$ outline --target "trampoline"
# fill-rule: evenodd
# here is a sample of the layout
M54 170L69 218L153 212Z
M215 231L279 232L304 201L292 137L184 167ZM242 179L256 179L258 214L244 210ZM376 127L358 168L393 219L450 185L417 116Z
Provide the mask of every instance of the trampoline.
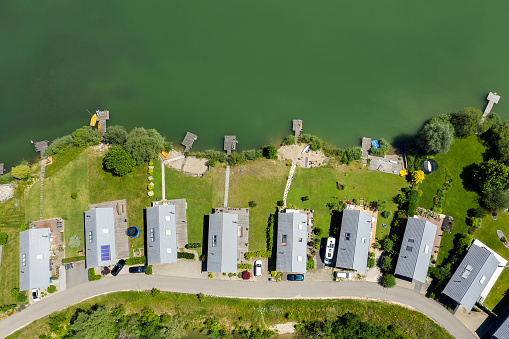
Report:
M433 173L438 169L438 165L436 161L434 159L430 159L428 158L423 162L422 169L425 174L429 174Z
M127 235L132 238L133 238L137 237L139 233L139 229L135 226L131 227L129 227L127 231Z

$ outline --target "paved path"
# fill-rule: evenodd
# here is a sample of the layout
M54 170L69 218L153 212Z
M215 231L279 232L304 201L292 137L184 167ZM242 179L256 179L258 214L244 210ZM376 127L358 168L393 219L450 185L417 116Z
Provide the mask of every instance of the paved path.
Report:
M224 207L228 207L228 196L229 188L230 170L230 165L228 160L227 162L226 173L225 186L224 203Z
M287 202L287 196L290 189L291 184L296 167L296 163L294 162L292 162L291 168L287 179L287 183L285 189L283 203L284 208L286 208Z
M162 185L161 189L162 191L162 200L165 200L165 166L164 162L161 163L162 177Z
M18 313L0 321L0 337L2 338L36 320L68 306L98 295L117 291L134 290L147 290L155 288L165 291L184 293L202 293L215 296L260 299L312 299L335 298L369 298L390 301L407 305L420 311L436 321L450 332L454 337L463 339L476 338L463 324L441 305L435 301L409 289L398 287L386 289L376 283L362 282L278 282L255 282L210 280L174 277L151 275L132 275L126 274L93 282L89 282L56 294L49 295L39 302Z

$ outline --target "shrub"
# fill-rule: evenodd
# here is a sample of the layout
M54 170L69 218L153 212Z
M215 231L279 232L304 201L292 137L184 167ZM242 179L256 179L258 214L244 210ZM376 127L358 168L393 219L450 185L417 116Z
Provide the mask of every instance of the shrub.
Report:
M153 269L152 265L148 265L146 268L146 270L145 274L148 275L152 275L152 267Z
M114 125L108 127L104 136L105 141L112 145L120 145L120 146L124 145L127 139L128 134L125 128L125 127L118 125Z
M273 213L269 216L268 225L266 231L267 244L267 248L268 252L272 253L273 246L274 226L275 217Z
M375 149L376 148L371 148L369 153L375 156L383 156L388 153L391 147L392 147L388 141L383 138L379 139L379 148Z
M154 297L156 297L160 295L161 293L161 291L160 290L156 288L152 288L150 294L151 292L151 296Z
M76 199L77 197L77 192L72 192L71 197L72 199Z
M120 146L112 146L108 151L103 159L103 163L105 170L117 176L124 176L134 170L136 162L132 155L128 153L125 149Z
M10 293L13 298L18 298L20 294L19 288L13 288Z
M375 267L376 263L376 261L374 257L369 257L367 262L367 266L368 268L372 268Z
M44 156L50 156L58 154L63 152L73 141L71 135L66 135L64 136L56 139L51 142L48 148L44 151Z
M7 233L3 232L0 232L0 245L3 245L7 243L8 237Z
M248 204L249 207L252 208L256 207L257 205L258 204L254 201L249 201Z
M390 211L386 211L388 210L384 211L381 214L383 218L390 218L392 216L392 212Z
M25 179L29 177L30 175L30 168L29 166L25 164L21 164L12 168L11 172L14 177L18 179Z
M208 276L208 278L213 278L214 277L213 273L209 273Z
M142 257L138 257L130 258L126 259L126 265L130 266L135 265L146 264L146 257L144 256L140 256Z
M202 244L200 243L188 243L190 244L186 244L185 247L186 248L188 249L193 248L198 248L202 246Z
M56 291L56 287L54 285L50 285L47 290L48 293L54 293Z
M178 258L190 259L194 260L195 258L195 254L193 253L182 252L178 252L177 255Z
M390 274L384 274L382 277L381 282L383 286L387 288L391 288L396 286L396 281L394 275Z
M240 263L242 264L238 264L237 267L239 269L252 269L253 265L252 267L252 264L244 263Z
M303 196L302 198L301 196L301 201L305 201L309 200L309 197L307 196Z
M282 146L290 145L294 145L295 143L295 136L293 135L288 135L288 136L284 138L282 142Z
M88 271L88 280L91 281L99 280L101 277L100 275L96 275L95 272L94 268L90 268Z
M383 248L385 251L390 252L393 250L394 244L393 240L391 238L387 237L386 237L383 242Z
M72 235L67 242L67 246L70 248L77 248L79 247L81 243L81 239L76 235Z
M283 207L284 203L284 201L282 200L278 200L277 203L278 208L279 207Z
M90 126L85 126L78 129L72 133L73 142L76 146L83 147L95 145L99 144L101 140L100 132L96 129L94 129Z
M242 274L242 279L245 280L249 280L251 276L251 273L250 272L246 270L247 271L243 271Z
M315 267L315 263L313 258L308 256L306 265L306 269L309 271L314 269Z
M277 159L277 150L275 146L273 145L267 145L262 148L262 155L268 159Z

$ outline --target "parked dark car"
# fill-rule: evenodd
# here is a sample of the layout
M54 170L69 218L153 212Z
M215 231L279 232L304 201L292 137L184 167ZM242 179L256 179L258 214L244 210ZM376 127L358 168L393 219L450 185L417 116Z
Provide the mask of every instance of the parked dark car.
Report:
M304 281L304 275L302 274L288 274L287 276L287 280L290 281Z
M125 265L126 263L124 259L120 259L122 260L119 260L110 273L114 276L118 275L118 274L122 269Z
M144 266L133 266L129 268L129 273L145 273L146 271L146 267Z

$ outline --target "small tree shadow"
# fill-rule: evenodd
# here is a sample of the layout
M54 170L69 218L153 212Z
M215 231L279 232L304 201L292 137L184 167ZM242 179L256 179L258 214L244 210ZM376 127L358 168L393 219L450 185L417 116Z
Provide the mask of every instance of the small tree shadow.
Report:
M460 174L460 177L462 181L463 187L468 191L473 191L478 192L478 186L474 177L475 170L477 169L478 165L474 163L471 164L466 166L465 166Z

